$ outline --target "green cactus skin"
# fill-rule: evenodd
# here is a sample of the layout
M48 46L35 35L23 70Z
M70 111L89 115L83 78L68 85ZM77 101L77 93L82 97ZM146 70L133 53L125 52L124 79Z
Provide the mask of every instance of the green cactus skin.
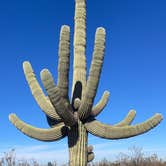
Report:
M136 115L136 111L134 110L130 110L127 115L127 116L124 118L125 119L120 122L114 125L115 126L119 127L124 126L130 125L134 119Z
M68 99L68 89L69 85L68 84L69 80L68 76L69 72L70 56L70 27L66 26L62 26L60 34L59 51L59 56L58 73L58 81L57 85L61 92L61 96L65 99Z
M42 141L55 141L61 139L66 136L67 129L62 121L61 123L60 123L53 128L47 129L43 129L37 128L27 124L19 119L15 114L10 114L9 118L12 123L22 132L28 136L36 139Z
M60 33L59 48L58 78L57 85L55 83L51 74L48 69L43 69L41 72L41 79L48 96L45 95L37 80L31 64L27 61L23 63L23 68L25 76L31 91L37 103L46 116L49 124L52 127L48 129L42 129L34 127L22 121L14 114L9 114L9 119L18 130L30 137L42 141L55 141L68 136L69 158L69 166L87 166L87 163L92 161L94 158L93 146L88 146L88 132L96 136L107 139L120 139L132 137L146 132L158 125L162 119L162 115L156 114L146 121L132 126L131 124L135 117L137 111L131 110L124 119L117 124L111 125L103 124L94 118L105 108L109 98L109 92L105 91L99 102L93 106L97 90L104 58L105 40L106 33L104 28L97 28L95 37L93 57L88 78L86 80L86 57L85 53L86 47L86 0L75 0L76 3L75 8L75 13L74 44L73 42L74 50L73 79L71 99L71 103L68 96L69 84L70 44L70 29L67 25L62 26Z
M86 85L86 57L85 53L86 49L86 1L84 0L75 0L75 16L74 21L75 19L74 36L74 44L73 42L74 50L74 56L73 73L74 71L73 77L72 94L74 93L75 86L77 82L80 82L82 86L82 96L84 96Z
M37 103L40 107L43 112L51 118L56 119L54 120L60 121L61 119L57 113L56 113L55 109L52 105L50 101L44 94L37 80L31 65L28 61L25 61L23 64L23 68L25 76L31 91Z
M90 114L93 116L97 116L99 113L100 115L100 113L105 107L107 105L110 94L108 91L105 91L102 97L98 103L94 106L93 105L92 110Z

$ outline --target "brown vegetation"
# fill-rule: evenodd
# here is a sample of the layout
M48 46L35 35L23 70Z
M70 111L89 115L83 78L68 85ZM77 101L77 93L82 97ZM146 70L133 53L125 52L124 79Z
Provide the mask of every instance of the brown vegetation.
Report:
M165 161L161 159L155 154L153 154L149 156L145 156L144 152L143 152L142 148L137 147L133 146L135 147L129 148L129 154L121 153L118 156L116 161L112 162L108 161L109 160L103 159L102 161L90 164L89 166L166 166L166 161Z
M136 147L135 146L129 149L129 154L121 153L118 155L117 160L113 162L109 161L106 159L104 159L98 162L93 162L88 164L88 166L166 166L166 161L165 161L161 159L155 154L153 154L149 156L145 156L145 155L143 152L142 148ZM35 160L34 159L28 160L25 159L19 160L16 158L16 154L14 149L13 149L6 153L4 153L3 157L0 158L0 166L57 166L59 165L55 162L57 161L51 162L49 162L44 164L40 164ZM68 164L64 164L60 166L68 166Z

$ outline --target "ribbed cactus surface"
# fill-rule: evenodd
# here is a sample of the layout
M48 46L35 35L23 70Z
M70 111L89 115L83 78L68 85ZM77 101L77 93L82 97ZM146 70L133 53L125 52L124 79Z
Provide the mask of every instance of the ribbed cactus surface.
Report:
M31 64L27 61L23 63L23 68L25 76L31 91L37 103L46 116L51 129L42 129L34 127L22 121L14 114L10 114L9 118L15 127L28 136L41 141L55 141L68 136L69 158L69 166L86 166L88 162L92 161L94 158L93 147L88 145L88 132L96 136L108 139L121 139L135 136L146 132L158 125L162 119L162 117L159 113L155 115L146 121L132 126L131 124L134 119L136 112L133 110L129 111L126 117L120 122L112 126L99 122L96 117L104 108L108 102L109 92L105 91L99 102L95 105L93 105L97 90L99 81L104 58L105 42L106 31L103 27L97 28L95 36L93 56L88 77L86 73L86 29L86 0L75 0L75 18L74 37L73 48L74 52L73 75L73 79L71 101L70 101L68 92L69 88L70 43L70 29L67 25L62 26L60 33L59 46L58 80L56 85L51 74L48 69L43 69L40 75L43 84L48 96L45 95L37 80Z

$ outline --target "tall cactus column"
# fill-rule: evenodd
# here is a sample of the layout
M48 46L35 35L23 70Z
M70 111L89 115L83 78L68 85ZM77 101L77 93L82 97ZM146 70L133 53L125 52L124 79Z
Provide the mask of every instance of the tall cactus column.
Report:
M75 16L74 21L75 19L74 34L74 43L73 41L74 49L74 55L73 80L73 84L72 89L74 94L74 90L76 87L76 83L80 82L81 84L82 91L79 97L83 96L84 94L86 83L86 57L85 53L86 49L86 4L85 0L74 0L76 1L75 6Z
M109 99L109 92L105 90L100 100L96 105L93 105L97 90L99 81L104 58L106 30L103 27L97 28L95 36L93 56L88 77L86 80L86 58L85 54L86 46L86 0L75 0L76 4L75 9L74 47L73 83L72 86L71 102L68 94L69 88L70 45L70 28L65 25L61 27L59 46L58 78L57 85L56 85L52 76L48 69L42 69L40 76L43 84L48 96L45 95L37 80L31 64L27 61L23 63L23 68L25 76L33 96L41 109L47 117L47 121L50 127L49 129L43 129L34 127L22 121L14 114L10 114L9 118L15 127L28 136L41 141L56 141L65 137L68 137L69 156L69 166L86 166L88 162L92 161L94 157L93 148L92 146L88 146L88 132L96 136L107 139L120 139L132 137L146 132L153 128L160 123L162 119L162 115L156 114L146 121L140 124L132 125L131 124L135 117L136 112L132 109L123 120L118 123L111 126L100 122L95 117L103 111Z
M69 160L70 166L74 165L73 166L79 165L80 166L85 166L87 163L88 154L87 151L87 131L85 127L80 120L77 125L74 126L69 129L68 138L69 153L69 157L70 161Z

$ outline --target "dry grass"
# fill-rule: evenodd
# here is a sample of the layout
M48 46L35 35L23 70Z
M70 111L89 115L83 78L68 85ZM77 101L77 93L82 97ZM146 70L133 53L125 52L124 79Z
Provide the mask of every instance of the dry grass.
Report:
M166 166L166 161L164 161L161 159L155 154L152 155L147 157L143 152L142 149L143 148L133 147L129 149L129 154L120 153L118 156L116 161L112 162L105 159L104 159L99 162L93 162L87 165L90 166ZM4 156L0 158L0 166L58 166L56 162L48 162L48 163L43 165L39 164L36 160L27 160L23 159L21 160L17 160L16 157L15 150L13 149L6 153L4 153ZM65 165L60 165L62 166L66 166L69 164L63 164Z
M166 166L166 161L164 161L161 159L155 154L152 155L147 157L145 155L143 152L142 148L136 147L135 146L129 149L129 154L120 153L117 158L117 159L115 162L111 162L105 159L102 160L102 161L90 164L88 165L91 166Z

